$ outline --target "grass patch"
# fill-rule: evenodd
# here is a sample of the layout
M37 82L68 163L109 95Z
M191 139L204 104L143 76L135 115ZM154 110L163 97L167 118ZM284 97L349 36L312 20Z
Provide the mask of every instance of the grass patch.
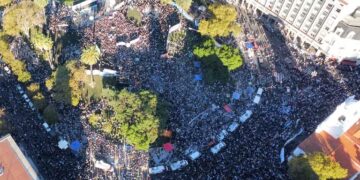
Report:
M102 91L106 88L114 90L120 90L124 88L126 86L123 84L118 83L117 78L115 77L103 77L95 75L94 78L95 85L94 87L90 86L91 78L90 74L86 77L87 81L83 89L82 90L83 98L87 99L85 100L96 99L100 99L103 95L104 97L104 91Z

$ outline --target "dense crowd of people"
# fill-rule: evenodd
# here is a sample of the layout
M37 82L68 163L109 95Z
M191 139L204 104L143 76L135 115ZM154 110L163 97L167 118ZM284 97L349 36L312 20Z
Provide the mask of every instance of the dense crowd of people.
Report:
M306 132L285 148L288 155L293 146L315 130L317 125L340 103L349 95L360 95L358 87L360 73L358 68L348 71L341 71L336 66L322 58L304 54L289 40L283 38L281 33L265 32L269 42L264 42L273 54L256 69L247 64L231 74L234 83L215 83L210 85L194 79L195 73L201 73L201 68L195 67L193 63L196 59L191 51L178 53L170 59L162 56L166 51L166 39L169 26L176 24L178 20L175 9L171 7L153 3L149 0L144 0L136 2L130 1L143 15L140 25L136 25L126 18L126 6L117 11L100 12L94 23L76 30L69 17L73 15L66 7L50 11L49 30L54 34L68 24L70 30L82 35L79 44L73 44L64 48L63 60L78 57L80 53L77 47L97 42L103 55L101 64L119 71L120 76L128 81L130 90L150 89L158 94L160 99L169 103L169 116L167 128L175 132L171 141L175 146L174 154L166 162L173 162L180 159L187 159L185 152L189 147L201 151L202 155L198 160L189 163L183 170L174 172L170 171L154 176L155 179L193 179L287 179L285 163L281 164L279 154L286 141L302 127ZM45 177L57 177L67 179L85 179L115 177L134 178L147 171L148 164L154 165L147 153L134 150L123 142L114 142L90 127L86 120L91 114L107 105L102 101L89 105L82 104L77 108L58 105L60 119L58 123L52 126L55 132L55 137L45 132L38 119L37 114L29 108L14 87L18 84L13 76L4 74L0 79L0 107L6 107L6 119L11 125L11 130L18 144L24 147L25 151L38 167L40 172ZM225 140L226 146L218 155L212 155L208 149L216 142L216 135L249 109L253 111L253 115ZM40 73L47 67L39 67L36 57L21 39L16 39L12 48L18 58L26 60L31 73ZM57 147L58 137L71 141L80 139L83 148L77 153L66 150L61 150ZM264 92L260 105L253 105L252 98L245 95L246 88L264 87ZM116 167L115 172L107 172L94 168L95 161L102 159ZM116 45L120 42L127 42L139 37L141 41L129 47ZM231 96L234 91L243 92L240 100L232 101ZM284 79L279 83L274 76L274 72L283 74ZM226 103L230 105L232 112L225 112L223 107ZM33 76L40 77L37 81L44 80L47 73Z

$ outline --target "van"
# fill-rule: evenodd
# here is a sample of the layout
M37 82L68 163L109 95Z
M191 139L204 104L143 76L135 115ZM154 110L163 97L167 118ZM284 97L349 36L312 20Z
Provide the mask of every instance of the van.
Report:
M252 111L250 110L246 110L246 111L240 118L240 122L243 123L248 119L251 117L252 113Z
M261 96L257 95L256 95L253 101L253 103L258 104L259 104L260 100L261 100Z
M187 166L188 164L189 163L185 160L181 160L179 161L178 161L174 163L171 164L170 167L172 171L178 170L182 168L183 167Z
M149 168L149 173L152 174L156 174L164 172L166 169L164 166L159 166L155 167Z
M217 135L217 140L220 141L222 141L228 134L229 133L225 130L222 130L218 136Z
M102 160L98 161L97 159L95 162L95 166L94 164L95 168L103 169L101 170L112 172L114 171L114 169L111 165L107 163Z
M221 142L219 143L210 149L213 154L217 154L223 147L225 147L226 144L223 142Z
M233 132L238 128L239 124L237 122L233 122L233 123L229 125L228 130L229 132Z
M257 95L261 96L263 92L263 88L258 88L257 93Z

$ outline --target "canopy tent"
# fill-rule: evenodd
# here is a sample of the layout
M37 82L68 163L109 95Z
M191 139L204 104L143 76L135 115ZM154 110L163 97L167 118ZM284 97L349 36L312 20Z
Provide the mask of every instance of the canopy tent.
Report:
M77 140L73 141L70 145L70 149L76 152L79 152L80 151L81 143Z
M197 81L201 81L202 79L202 75L200 74L195 74L194 80L195 79Z
M246 48L250 49L254 48L254 47L252 43L253 42L246 42Z
M162 145L164 146L163 147L165 151L169 152L173 150L174 148L174 146L170 143L166 143Z
M58 143L58 147L61 149L67 149L68 147L68 142L67 141L62 139L62 141L61 139Z
M245 91L246 91L246 95L249 97L251 97L255 91L255 89L254 88L249 86L250 87L247 87Z
M224 108L226 112L231 112L232 111L231 107L227 104L226 105L225 103Z
M240 93L236 91L234 93L233 91L232 98L232 99L239 100L240 98Z

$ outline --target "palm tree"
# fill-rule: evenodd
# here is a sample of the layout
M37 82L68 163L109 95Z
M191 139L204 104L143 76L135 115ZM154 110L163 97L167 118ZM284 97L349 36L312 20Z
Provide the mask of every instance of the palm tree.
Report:
M94 45L84 48L81 55L81 62L85 64L90 65L91 77L91 81L92 85L94 84L93 71L93 70L92 66L98 62L101 54L100 51L100 49L95 45Z

